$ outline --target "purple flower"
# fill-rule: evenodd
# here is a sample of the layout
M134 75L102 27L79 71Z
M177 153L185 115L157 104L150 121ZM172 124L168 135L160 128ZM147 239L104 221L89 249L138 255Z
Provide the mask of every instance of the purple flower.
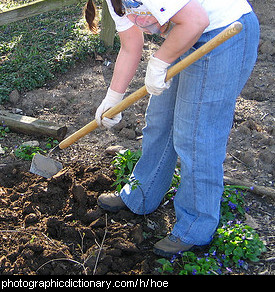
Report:
M237 206L235 206L237 205L231 202L229 202L228 205L232 210L235 210Z
M175 256L174 254L170 261L170 263L174 263L174 262L177 258L176 254Z
M244 264L244 261L242 260L238 260L238 263L241 268Z

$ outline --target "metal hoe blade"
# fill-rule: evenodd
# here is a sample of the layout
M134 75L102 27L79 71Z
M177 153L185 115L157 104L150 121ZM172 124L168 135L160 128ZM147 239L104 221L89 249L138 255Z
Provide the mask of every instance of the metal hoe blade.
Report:
M51 177L57 173L63 168L62 163L59 162L49 157L44 156L38 153L33 157L31 165L30 172L41 176L46 178L50 178Z

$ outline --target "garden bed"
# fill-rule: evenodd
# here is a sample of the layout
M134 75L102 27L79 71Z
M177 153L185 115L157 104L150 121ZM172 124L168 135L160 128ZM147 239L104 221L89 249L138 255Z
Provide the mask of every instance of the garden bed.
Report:
M114 214L106 212L99 208L96 203L98 194L115 189L111 186L115 180L115 176L110 166L113 159L110 155L104 153L89 165L74 163L69 165L51 179L44 179L27 171L28 163L15 163L2 167L0 195L0 225L1 239L0 274L72 275L87 274L108 275L119 274L142 275L147 274L158 275L164 273L178 274L184 270L180 262L168 270L166 260L160 258L152 253L152 245L170 231L174 222L173 201L166 198L156 212L146 216L139 216L124 210ZM260 234L260 238L267 247L267 252L260 256L260 261L254 262L240 260L239 263L245 262L243 268L237 268L235 264L217 267L217 272L225 274L272 274L272 223L273 206L271 201L247 194L244 198L247 208L244 223L249 225ZM198 257L211 260L218 250L207 247L195 253ZM227 204L230 208L235 209L234 203ZM205 273L213 270L212 266Z

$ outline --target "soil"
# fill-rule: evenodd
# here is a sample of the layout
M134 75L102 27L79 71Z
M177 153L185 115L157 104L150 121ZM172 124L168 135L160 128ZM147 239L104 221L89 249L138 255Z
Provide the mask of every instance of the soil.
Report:
M1 154L0 173L0 240L1 244L0 259L0 274L41 274L45 275L114 274L158 274L157 256L152 253L152 245L170 231L175 220L172 201L164 202L154 213L144 216L139 216L127 211L112 214L104 211L97 206L97 198L101 193L113 190L112 184L115 178L111 164L113 157L106 149L110 146L119 145L134 151L141 148L142 132L148 96L123 112L123 121L112 130L98 129L53 157L63 163L64 169L50 179L43 178L29 172L30 162L18 159L14 154L15 147L27 141L36 140L43 149L48 138L31 136L18 133L9 133L0 143L5 153ZM250 78L237 102L234 122L228 143L228 149L224 167L226 176L256 185L267 187L274 190L275 160L274 127L274 58L275 54L274 7L271 0L252 0L252 4L261 24L261 36L258 61ZM11 111L18 107L26 115L66 125L70 134L82 127L93 118L97 107L103 98L111 78L116 54L110 52L103 56L91 56L83 62L79 62L65 74L61 75L41 88L19 95L14 91L9 103L0 106ZM274 275L274 200L268 196L259 196L252 192L248 192L245 198L248 208L247 223L255 228L268 249L261 257L260 262L250 264L246 271L235 271L233 273ZM147 39L144 49L143 59L135 77L129 88L128 93L133 92L143 85L148 56L156 49L157 45Z

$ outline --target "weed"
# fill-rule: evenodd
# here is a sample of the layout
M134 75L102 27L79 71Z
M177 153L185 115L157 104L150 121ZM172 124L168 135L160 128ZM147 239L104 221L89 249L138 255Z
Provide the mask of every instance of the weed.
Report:
M181 269L179 273L181 275L202 275L217 274L221 274L221 271L219 262L215 258L208 254L208 253L204 254L204 257L198 257L192 252L187 252L182 254L182 256L179 261L181 263L179 264Z
M247 187L239 186L230 186L226 185L224 189L223 195L221 199L221 223L225 223L229 221L235 220L236 218L241 219L245 218L244 217L245 211L245 204L244 197L245 195L244 190L247 190Z
M132 189L135 189L138 185L138 181L136 180L131 180L130 177L135 165L139 159L141 155L141 151L139 150L135 152L128 149L122 153L117 153L117 154L112 162L113 166L115 167L114 172L116 176L116 180L112 186L116 186L116 191L119 192L122 188L124 184L128 183L131 185Z
M37 236L33 235L32 236L29 242L29 243L33 243L35 241L36 237Z
M163 266L157 270L159 271L159 272L163 274L169 273L173 273L174 272L174 268L172 262L169 261L169 260L162 258L160 259L158 259L157 262Z
M225 186L223 196L221 202L221 217L219 226L214 235L212 242L210 243L208 253L203 255L205 257L198 258L194 252L186 252L182 254L179 254L170 261L163 259L157 260L162 266L160 269L161 273L174 273L177 269L181 275L198 274L222 274L224 269L226 273L231 272L233 267L239 269L247 269L249 261L255 262L259 260L259 256L267 250L264 244L260 239L259 236L254 229L238 220L244 218L245 208L244 195L243 191L247 187L235 186ZM235 221L229 221L228 219L231 219Z
M177 270L179 275L197 275L222 274L224 270L226 273L231 272L233 267L239 269L247 269L248 265L248 261L256 262L259 261L259 256L266 251L266 247L260 239L258 234L250 226L240 223L233 224L230 222L217 229L213 240L210 245L208 253L205 253L203 257L199 257L194 253L190 251L179 254L174 257L169 261L166 259L159 259L157 262L163 266L159 270L162 274L173 273Z
M228 267L232 265L232 264L239 268L247 266L245 260L248 260L254 262L258 261L260 256L262 252L267 251L263 243L259 238L259 235L250 226L240 223L231 224L231 222L227 222L229 223L217 229L215 236L211 244L210 252L217 254L219 254L225 266Z
M7 133L11 132L10 131L9 127L6 126L2 120L2 125L0 125L0 139L4 137L6 137Z
M178 189L180 182L180 178L181 178L180 174L180 170L177 168L176 167L172 180L172 182L169 189L166 194L165 197L171 200L173 200L176 193Z
M59 144L58 140L55 139L51 137L50 136L47 140L46 146L44 146L48 149L49 149L53 148Z
M15 152L15 156L24 160L32 160L33 156L37 153L44 154L42 153L46 153L46 151L37 146L22 145L17 148L16 148Z
M217 259L206 254L205 257L197 257L195 253L189 251L182 254L181 257L175 257L170 261L166 259L160 259L156 261L161 264L162 264L162 268L160 270L161 273L174 273L174 268L176 264L179 271L178 275L200 275L221 274L220 264Z

